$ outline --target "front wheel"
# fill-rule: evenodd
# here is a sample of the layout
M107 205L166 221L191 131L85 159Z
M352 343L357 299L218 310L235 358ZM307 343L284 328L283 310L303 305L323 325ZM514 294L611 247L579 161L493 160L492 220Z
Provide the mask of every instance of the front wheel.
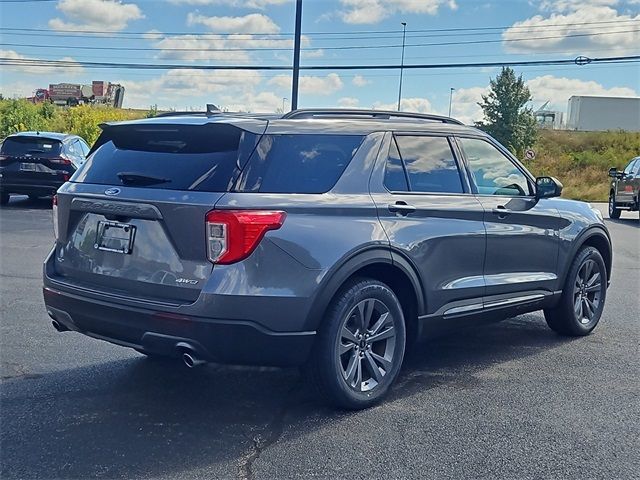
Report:
M607 290L607 273L604 261L599 251L593 247L585 247L577 255L573 262L568 274L560 302L555 308L545 310L544 312L547 323L551 329L562 335L571 336L584 336L590 334L599 322L604 308Z
M320 393L335 407L351 409L363 409L374 405L385 396L398 374L404 357L406 332L402 308L394 292L384 283L370 279L359 279L351 282L340 291L329 307L318 337L311 364L312 378Z
M614 219L619 219L621 214L621 210L616 207L615 196L613 192L611 192L609 197L608 208L608 212L609 218Z

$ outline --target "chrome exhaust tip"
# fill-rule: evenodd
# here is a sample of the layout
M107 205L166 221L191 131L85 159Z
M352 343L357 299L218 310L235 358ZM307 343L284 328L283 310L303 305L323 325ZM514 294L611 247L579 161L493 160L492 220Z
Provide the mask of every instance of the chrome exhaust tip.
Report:
M194 368L201 365L205 364L206 362L196 357L194 353L190 352L184 352L182 355L182 359L184 364L189 368Z

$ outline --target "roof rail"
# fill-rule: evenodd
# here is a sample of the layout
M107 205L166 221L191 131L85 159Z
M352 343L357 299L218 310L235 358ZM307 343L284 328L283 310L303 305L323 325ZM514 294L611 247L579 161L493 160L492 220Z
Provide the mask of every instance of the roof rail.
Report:
M448 117L430 114L377 110L355 109L298 109L290 112L282 116L283 119L298 119L328 117L350 117L354 118L367 117L386 120L394 118L402 118L422 120L458 125L464 125L463 123L455 119Z

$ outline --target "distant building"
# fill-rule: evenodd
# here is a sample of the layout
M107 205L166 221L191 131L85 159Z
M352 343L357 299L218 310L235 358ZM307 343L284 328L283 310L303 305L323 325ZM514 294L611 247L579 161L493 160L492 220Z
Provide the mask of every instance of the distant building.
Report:
M533 113L537 123L539 127L547 129L551 129L555 130L563 128L563 112L547 110L539 110Z
M613 130L640 131L640 97L608 97L586 96L573 96L569 99L568 108L567 129L582 131L602 131Z

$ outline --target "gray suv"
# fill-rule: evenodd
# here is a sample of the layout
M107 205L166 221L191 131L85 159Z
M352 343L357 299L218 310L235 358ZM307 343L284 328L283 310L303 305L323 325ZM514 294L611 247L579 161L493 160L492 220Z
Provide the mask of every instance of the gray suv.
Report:
M497 320L543 308L549 326L561 335L589 335L601 318L611 272L612 256L610 237L599 212L585 203L558 199L563 185L551 177L534 178L508 151L484 133L442 116L358 110L298 110L280 117L227 114L172 115L105 125L87 160L54 197L55 245L44 265L44 300L57 331L71 330L134 349L148 356L178 356L190 367L206 362L286 366L307 364L315 384L332 404L347 408L366 408L383 398L398 375L407 345L422 336L434 321L454 325L462 319Z

